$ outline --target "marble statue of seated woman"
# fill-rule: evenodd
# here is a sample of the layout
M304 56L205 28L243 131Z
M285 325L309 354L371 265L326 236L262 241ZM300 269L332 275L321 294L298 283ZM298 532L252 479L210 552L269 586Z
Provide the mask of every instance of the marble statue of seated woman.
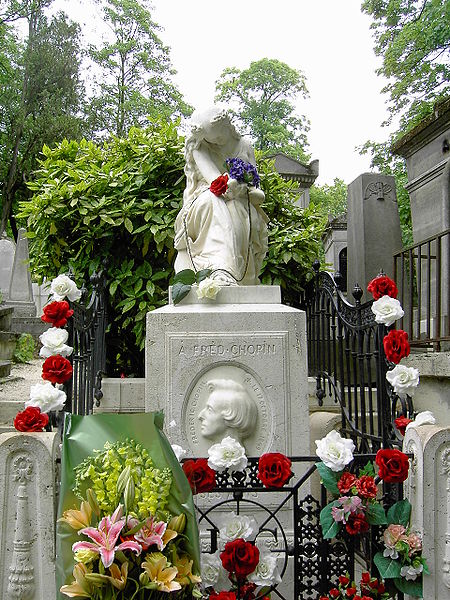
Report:
M186 142L185 150L187 183L183 198L183 206L176 219L174 244L178 253L175 263L175 272L187 269L197 271L208 268L212 270L211 277L224 285L253 285L259 283L258 277L267 248L267 217L260 206L264 199L264 193L258 187L229 178L226 193L216 195L210 191L210 184L225 172L227 159L236 158L255 165L254 152L249 142L238 134L229 117L222 109L215 107L201 113L195 112L191 119L192 130Z

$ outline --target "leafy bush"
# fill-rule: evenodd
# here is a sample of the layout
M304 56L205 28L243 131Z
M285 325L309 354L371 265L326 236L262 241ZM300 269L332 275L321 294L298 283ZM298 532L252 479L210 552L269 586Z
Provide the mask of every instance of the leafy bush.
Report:
M33 359L36 347L36 343L32 335L27 333L22 333L17 340L15 349L13 357L13 361L17 363L27 363Z
M173 272L174 249L173 244L175 218L181 206L184 181L183 140L172 123L157 122L144 129L131 129L127 138L114 138L100 146L84 140L79 142L65 140L55 148L44 147L40 168L29 186L35 193L29 201L22 203L19 218L26 221L30 239L30 267L39 280L51 278L71 267L79 286L107 260L110 323L107 341L108 374L142 374L146 313L167 303L167 291ZM269 251L263 267L262 282L282 285L286 302L294 302L305 276L318 252L322 221L312 213L295 208L292 203L293 186L283 180L266 161L260 167L266 199L265 208L270 218Z

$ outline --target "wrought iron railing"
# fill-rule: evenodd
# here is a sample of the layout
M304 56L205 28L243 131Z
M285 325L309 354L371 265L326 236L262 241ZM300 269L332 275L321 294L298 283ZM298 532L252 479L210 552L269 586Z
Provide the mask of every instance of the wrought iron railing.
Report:
M372 301L361 304L362 290L357 284L352 293L356 305L350 304L339 289L340 276L333 277L327 272L320 272L320 265L317 261L314 265L315 277L306 290L300 306L306 311L308 347L309 375L316 378L316 394L320 407L327 395L340 405L342 417L342 431L354 440L359 453L375 452L381 447L401 446L401 440L394 426L394 419L399 415L412 416L413 407L410 399L402 400L395 395L385 379L389 364L384 355L383 340L386 333L386 326L376 324L371 308Z
M320 523L320 511L330 500L324 487L320 486L316 466L317 456L292 457L293 469L302 473L281 489L270 489L263 487L257 476L259 458L250 458L246 471L216 473L217 487L211 492L196 497L202 553L211 554L223 549L223 542L218 535L230 511L253 518L257 521L256 543L276 557L282 581L270 589L271 597L283 600L318 600L337 584L339 575L349 572L352 579L366 569L376 576L378 572L372 561L376 552L383 549L380 526L372 526L369 532L354 537L341 531L335 539L324 539ZM402 484L390 484L384 488L384 496L381 500L387 510L402 494ZM355 455L352 467L354 471L375 459L375 454ZM245 590L238 590L237 599L245 599ZM269 595L269 590L265 589L259 598ZM312 486L316 489L318 498L312 494ZM403 595L394 596L400 599Z
M107 320L105 294L106 279L105 270L92 274L90 280L92 291L90 296L87 289L83 287L80 301L70 304L74 311L73 318L69 320L69 343L73 348L72 360L73 372L72 380L67 384L67 411L76 414L85 415L93 412L94 402L98 404L102 396L101 387L101 379L106 367L106 353L105 336Z
M401 328L408 332L410 344L414 346L432 346L437 351L441 350L443 341L450 342L450 228L441 233L406 248L394 255L394 277L399 288L399 298L405 311L405 316L400 324Z

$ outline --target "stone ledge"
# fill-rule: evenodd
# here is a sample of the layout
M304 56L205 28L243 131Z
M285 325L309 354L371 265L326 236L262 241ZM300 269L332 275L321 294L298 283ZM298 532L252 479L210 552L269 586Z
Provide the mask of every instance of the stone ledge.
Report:
M450 352L434 352L413 354L403 360L402 364L409 367L413 367L419 370L421 377L435 377L450 378Z
M233 304L281 304L281 293L280 286L258 285L256 286L223 286L219 291L215 299L198 299L195 287L191 290L178 306L193 305L210 305ZM172 295L172 286L169 287L169 304L173 306Z

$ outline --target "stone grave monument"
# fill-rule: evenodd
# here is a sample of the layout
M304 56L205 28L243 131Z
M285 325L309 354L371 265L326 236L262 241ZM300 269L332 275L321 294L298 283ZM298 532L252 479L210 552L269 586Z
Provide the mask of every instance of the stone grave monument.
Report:
M6 232L4 231L0 239L0 290L4 301L8 299L9 295L9 290L16 246L15 242L7 236Z
M36 317L36 306L34 302L31 278L29 268L29 254L28 241L26 235L26 229L20 228L18 232L17 245L15 251L11 275L7 304L14 307L15 317Z
M256 171L253 150L248 142L238 134L227 115L217 107L202 113L193 113L192 132L186 142L186 168L187 184L181 210L176 220L175 247L178 253L175 265L176 271L210 269L210 284L218 290L216 298L198 299L194 287L179 304L170 304L147 314L145 407L147 411L164 408L166 423L175 423L170 433L171 441L183 446L191 456L206 456L210 445L229 435L244 444L248 456L258 456L271 450L291 455L309 455L309 430L305 322L304 312L282 305L279 286L259 286L258 276L267 247L267 217L260 207L264 198ZM243 168L253 179L250 184L241 181ZM225 160L229 159L229 178L222 176Z

